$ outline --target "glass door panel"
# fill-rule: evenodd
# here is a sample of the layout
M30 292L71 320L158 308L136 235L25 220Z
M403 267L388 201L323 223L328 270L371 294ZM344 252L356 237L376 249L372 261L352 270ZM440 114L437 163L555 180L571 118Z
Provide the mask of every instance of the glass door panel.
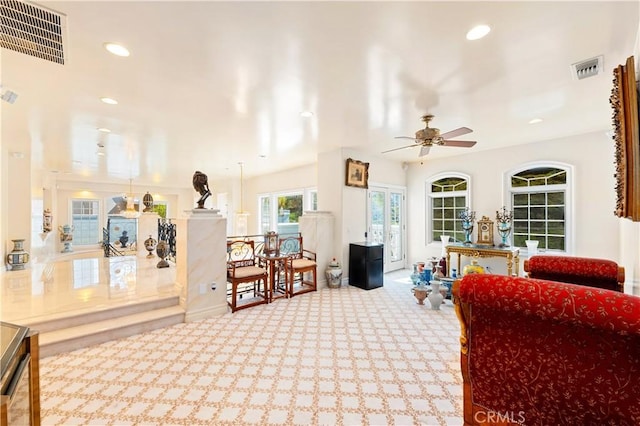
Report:
M381 187L370 187L369 191L368 222L367 230L369 241L384 244L384 271L387 272L403 268L405 261L405 228L404 221L405 189L393 189Z

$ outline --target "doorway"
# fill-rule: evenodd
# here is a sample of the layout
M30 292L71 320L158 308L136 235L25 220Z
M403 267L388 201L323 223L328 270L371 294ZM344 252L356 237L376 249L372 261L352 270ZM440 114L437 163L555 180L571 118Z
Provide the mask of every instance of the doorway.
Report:
M384 244L384 273L404 268L406 255L406 228L405 224L406 218L405 208L406 202L406 188L399 187L370 186L368 190L367 231L369 241Z

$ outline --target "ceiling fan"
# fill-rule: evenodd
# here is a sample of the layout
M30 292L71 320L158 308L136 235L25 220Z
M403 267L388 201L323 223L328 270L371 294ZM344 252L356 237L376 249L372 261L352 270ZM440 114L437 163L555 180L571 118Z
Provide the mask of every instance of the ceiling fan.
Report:
M473 131L466 127L461 127L457 129L441 134L439 129L435 128L429 127L429 123L435 116L431 114L427 114L421 118L425 123L425 128L417 131L415 137L399 136L395 139L409 139L414 140L414 144L388 150L381 153L385 153L402 149L421 146L419 157L426 156L429 152L430 148L434 145L457 147L471 147L475 145L477 141L471 141L451 140L450 138L467 134Z

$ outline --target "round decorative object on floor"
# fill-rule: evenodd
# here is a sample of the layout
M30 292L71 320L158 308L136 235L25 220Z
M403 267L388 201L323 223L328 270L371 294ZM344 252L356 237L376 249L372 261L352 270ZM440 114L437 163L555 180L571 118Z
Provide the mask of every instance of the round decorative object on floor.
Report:
M341 286L342 278L342 270L339 261L338 263L334 257L329 263L325 271L325 275L327 280L327 284L329 288L338 288Z
M427 297L428 290L426 286L422 285L418 285L418 286L412 288L412 291L417 300L417 304L422 305L424 305L424 301Z
M157 241L151 236L153 235L149 235L149 238L144 241L144 246L145 248L148 252L147 258L152 258L154 257L153 252L156 248L157 244Z
M14 239L10 241L12 241L14 245L13 250L7 254L6 261L10 266L12 271L19 270L24 270L26 265L29 261L29 254L23 247L24 239Z
M443 295L440 292L440 281L434 280L430 281L431 289L432 290L428 297L428 299L431 305L431 309L436 310L440 310L440 306L444 299Z
M482 266L478 264L478 260L474 257L471 261L471 264L466 265L463 269L463 275L472 274L482 274L485 272L483 267Z
M170 266L168 262L164 259L169 253L169 247L166 241L162 240L158 242L156 249L157 255L162 259L156 264L157 268L166 268Z

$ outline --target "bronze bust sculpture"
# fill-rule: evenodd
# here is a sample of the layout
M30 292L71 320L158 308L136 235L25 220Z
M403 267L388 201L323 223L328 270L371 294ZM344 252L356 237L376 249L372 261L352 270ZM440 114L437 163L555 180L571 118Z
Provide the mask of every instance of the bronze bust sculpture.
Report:
M202 197L197 201L198 209L203 209L205 201L208 197L212 195L209 189L208 184L208 179L207 175L199 171L196 171L193 176L193 184L194 188Z

